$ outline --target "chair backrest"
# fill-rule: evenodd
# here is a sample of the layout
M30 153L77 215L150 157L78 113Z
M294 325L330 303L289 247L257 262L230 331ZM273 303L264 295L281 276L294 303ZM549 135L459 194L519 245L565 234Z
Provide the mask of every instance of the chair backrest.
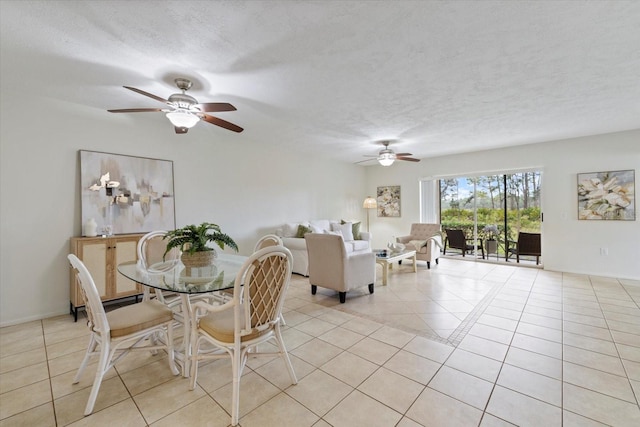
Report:
M291 252L283 246L269 246L254 253L247 259L237 274L234 287L235 319L235 332L237 340L242 336L266 330L273 327L279 322L286 292L290 282L293 258ZM238 325L248 325L242 330Z
M345 265L347 261L347 253L342 235L315 233L306 233L305 238L308 253L309 267L309 279L320 283L333 282L338 286L342 286L345 281Z
M446 229L447 238L449 247L461 249L466 247L466 239L463 230L459 229Z
M441 230L441 225L434 223L413 223L411 226L411 230L410 235L413 240L425 240L435 235L440 234Z
M141 237L137 245L138 264L142 269L153 272L155 270L164 271L173 267L178 263L181 253L178 248L174 248L165 255L167 242L163 239L167 232L163 230L156 230L148 233ZM154 268L150 266L157 265L165 261L163 268L158 267Z
M283 244L282 239L278 236L274 234L269 234L260 238L254 247L254 252L255 252L266 247L273 246L282 246Z
M533 233L519 232L518 239L517 250L520 255L532 255L541 256L541 235L538 233Z
M83 298L88 319L88 325L91 330L104 336L108 336L110 331L109 325L101 299L94 281L90 273L82 261L73 254L69 254L68 259L75 271L77 280L80 282L79 288Z

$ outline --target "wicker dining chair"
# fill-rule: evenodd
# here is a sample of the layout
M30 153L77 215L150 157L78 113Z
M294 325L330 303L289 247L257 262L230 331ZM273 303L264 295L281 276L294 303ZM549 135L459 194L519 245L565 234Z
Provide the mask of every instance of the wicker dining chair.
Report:
M283 340L280 328L282 307L290 281L292 264L292 254L283 246L270 246L254 253L245 262L236 276L232 300L222 305L212 305L202 301L194 303L191 320L191 367L190 390L195 389L199 362L207 359L231 358L232 375L231 425L236 426L239 420L240 386L242 372L248 357L266 356L267 357L280 356L285 364L292 383L296 385L297 379ZM278 351L261 351L258 345L274 339ZM222 351L218 352L210 352L210 346ZM210 345L201 351L201 347L206 343Z
M82 261L72 254L68 254L68 259L75 271L85 304L88 320L87 324L91 332L90 339L85 356L73 381L74 384L78 383L91 357L99 356L96 372L88 401L85 408L84 415L90 415L93 411L96 399L104 376L119 360L133 350L155 351L166 350L171 372L176 376L179 372L174 361L173 336L173 311L158 300L145 301L116 309L106 313L94 281L90 273ZM163 339L155 339L159 334Z

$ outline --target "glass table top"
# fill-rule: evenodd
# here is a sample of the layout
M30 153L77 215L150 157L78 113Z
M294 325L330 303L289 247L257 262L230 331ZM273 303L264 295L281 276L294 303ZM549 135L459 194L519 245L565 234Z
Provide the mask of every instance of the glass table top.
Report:
M143 269L134 262L127 262L117 265L118 272L133 281L155 288L179 293L194 294L216 291L233 288L236 277L247 257L238 255L219 253L213 265L188 269L179 261L162 262L151 265L148 270Z

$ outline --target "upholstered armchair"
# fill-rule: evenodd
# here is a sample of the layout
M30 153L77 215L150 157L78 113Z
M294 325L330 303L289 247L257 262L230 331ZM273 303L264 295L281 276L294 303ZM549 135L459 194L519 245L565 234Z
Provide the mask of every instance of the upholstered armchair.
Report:
M370 293L373 293L376 275L376 261L374 252L347 252L342 235L314 233L307 233L305 237L309 261L309 279L312 294L316 294L318 286L334 290L339 292L340 303L344 303L346 299L346 293L352 289L368 285Z
M426 261L428 270L432 262L438 263L438 259L441 255L442 243L441 224L419 223L413 223L411 227L410 235L397 237L396 242L404 244L409 249L416 249L416 259Z

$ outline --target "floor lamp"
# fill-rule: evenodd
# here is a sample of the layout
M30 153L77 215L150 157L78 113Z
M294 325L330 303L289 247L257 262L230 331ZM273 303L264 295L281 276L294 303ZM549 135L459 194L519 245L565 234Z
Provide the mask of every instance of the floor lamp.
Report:
M372 209L376 209L377 207L377 203L376 199L369 196L364 200L363 204L363 208L367 209L367 232L369 232L370 231L369 226L369 218L370 210Z

